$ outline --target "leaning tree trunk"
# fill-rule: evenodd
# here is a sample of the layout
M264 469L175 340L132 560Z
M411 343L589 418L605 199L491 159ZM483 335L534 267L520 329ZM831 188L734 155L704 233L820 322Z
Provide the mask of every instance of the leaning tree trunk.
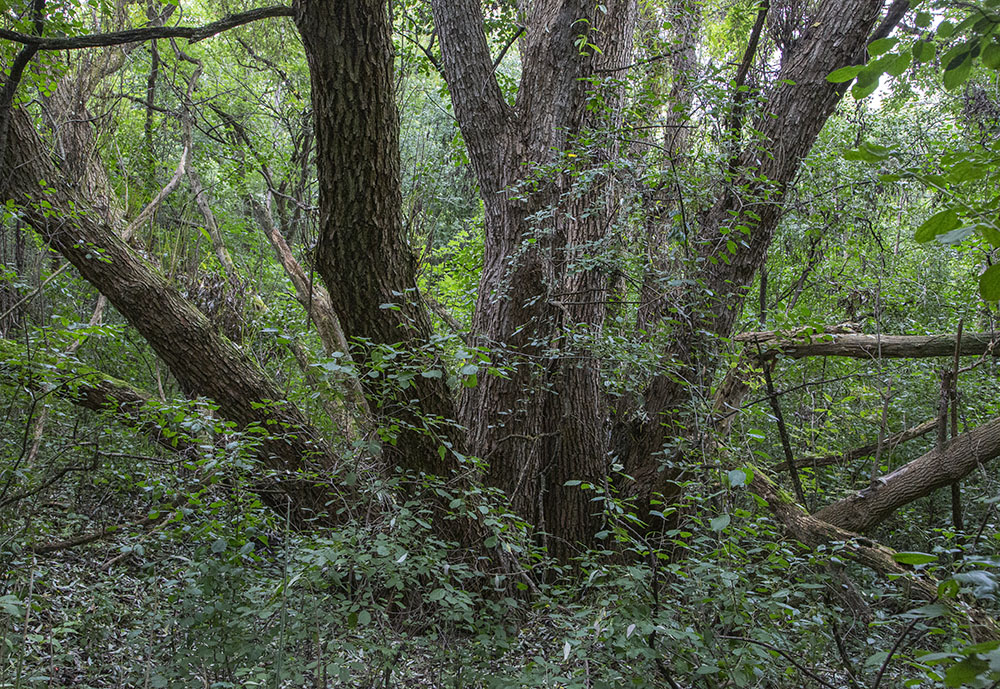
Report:
M327 480L337 472L336 461L318 432L280 390L247 356L220 334L199 310L185 300L166 278L119 237L116 232L87 211L89 204L74 193L71 186L51 163L48 154L23 111L11 111L7 148L0 152L0 196L17 204L18 213L51 247L63 255L137 329L166 364L187 395L209 397L218 403L221 415L234 422L259 444L258 455L270 473L261 496L274 505L273 489L278 489L290 498L293 517L300 521L326 516L332 494ZM284 513L285 499L279 499L276 506Z
M907 3L898 1L877 31L872 34L883 0L826 0L804 22L801 35L787 50L765 110L752 126L759 133L734 162L734 175L706 216L692 242L697 264L697 286L663 297L681 306L675 314L665 309L665 315L677 322L688 319L684 326L672 328L673 343L665 354L675 363L670 376L657 376L646 390L643 421L619 424L615 431L626 474L636 479L630 490L640 505L647 505L654 492L669 492L675 473L663 470L662 451L671 440L687 433L692 384L711 380L718 338L731 335L756 271L763 265L780 214L782 198L819 133L844 93L844 86L827 81L826 76L836 68L864 60L866 42L893 29Z

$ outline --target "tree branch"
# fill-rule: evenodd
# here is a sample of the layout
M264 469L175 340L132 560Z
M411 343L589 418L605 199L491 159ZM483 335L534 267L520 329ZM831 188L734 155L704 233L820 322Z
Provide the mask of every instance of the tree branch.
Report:
M293 17L294 13L291 7L276 5L230 15L219 20L200 27L147 27L100 34L93 34L71 37L48 37L31 35L0 28L0 38L45 51L74 50L96 47L105 47L165 38L182 38L194 43L239 26L264 19L276 17Z
M887 358L921 358L955 356L957 335L953 334L942 334L927 336L893 335L878 335L838 331L817 333L808 328L793 332L771 331L742 333L734 338L738 342L753 343L765 347L759 356L769 358L779 354L793 358L802 358L810 356L837 356L862 359ZM1000 333L964 333L958 350L961 356L974 356L981 355L1000 356Z
M840 528L861 532L878 524L900 507L963 478L979 466L1000 456L1000 417L951 440L944 448L936 448L890 473L877 479L867 488L820 510L814 516Z
M842 454L819 457L800 457L795 460L795 467L800 468L806 468L826 466L841 464L873 455L878 450L878 443L876 442L854 449ZM883 450L891 451L900 444L925 435L937 428L938 418L932 418L918 425L902 431L883 439ZM777 468L783 468L788 465L784 463Z

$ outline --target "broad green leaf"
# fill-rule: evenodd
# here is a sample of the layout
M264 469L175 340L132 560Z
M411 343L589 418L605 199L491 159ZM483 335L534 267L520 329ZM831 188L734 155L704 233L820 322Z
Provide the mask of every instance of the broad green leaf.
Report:
M868 163L879 163L889 158L893 151L887 147L866 142L861 144L859 148L846 152L844 155L845 160L854 161L862 161Z
M731 523L731 516L728 514L724 514L712 519L710 523L710 528L714 531L719 532L726 528Z
M944 72L943 82L946 90L953 90L961 86L967 81L970 74L973 62L971 59L966 59L960 63L957 67Z
M976 226L985 239L994 248L1000 248L1000 232L994 227L984 224L980 224Z
M981 57L983 65L988 68L996 70L1000 69L1000 43L997 43L995 39L987 45L984 49Z
M879 77L875 77L873 81L870 81L863 84L860 80L852 88L852 96L857 100L861 100L870 95L878 88L880 81Z
M17 617L23 615L23 605L21 602L15 595L9 594L0 597L0 610L1 610L8 615Z
M996 264L989 267L979 278L979 287L980 293L983 299L989 302L994 302L1000 300L1000 264Z
M936 53L936 45L930 41L917 41L913 46L913 55L915 60L919 62L927 62L932 61Z
M827 76L827 80L832 83L842 83L852 81L865 67L865 65L853 65L840 68L832 72Z
M942 581L938 585L938 595L940 599L955 598L959 593L961 588L959 583L953 579L947 579Z
M747 479L746 472L742 469L735 469L728 472L728 476L729 482L732 487L737 487L745 485Z
M955 653L946 652L928 653L921 654L918 650L918 657L921 663L933 666L948 661L957 659Z
M893 559L901 564L916 565L926 564L938 561L938 556L920 552L898 552L893 555Z
M925 28L929 27L932 21L932 15L927 12L919 12L916 16L915 23L917 27L921 28Z
M924 243L933 239L938 235L948 232L956 228L959 224L957 213L951 209L946 209L933 215L922 224L915 232L914 238L917 242Z
M867 47L868 53L873 57L877 57L885 53L894 47L898 43L899 39L897 38L883 38L871 42Z
M951 22L946 20L939 24L935 33L938 38L945 39L949 38L953 35L955 28L954 24Z
M935 240L939 243L951 246L961 243L977 230L977 225L967 225L937 236Z
M898 55L891 63L886 70L887 73L895 77L901 76L909 67L912 62L912 54L909 52L905 52Z
M988 669L988 663L974 656L970 656L951 666L947 671L944 680L946 687L959 687L972 682Z
M975 644L962 648L962 654L981 653L987 653L1000 648L1000 640L990 640Z
M942 63L946 72L956 69L971 59L971 52L965 43L954 46L942 57Z
M987 167L979 162L975 162L968 160L962 160L951 167L945 176L950 181L956 183L960 183L973 180L980 179L988 173Z
M907 619L931 619L941 617L947 615L949 607L941 603L933 603L916 608L908 611L901 616Z

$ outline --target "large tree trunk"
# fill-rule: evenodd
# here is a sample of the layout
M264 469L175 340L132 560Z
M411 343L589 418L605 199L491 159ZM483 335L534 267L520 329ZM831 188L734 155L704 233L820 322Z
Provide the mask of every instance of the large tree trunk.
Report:
M531 4L521 45L522 79L513 109L502 100L483 32L483 16L476 0L436 0L432 4L442 51L444 72L485 205L485 256L472 328L477 344L493 349L494 364L505 368L505 376L485 376L462 400L462 418L469 430L470 449L490 462L486 481L505 490L516 511L553 537L548 550L562 559L574 552L577 542L590 543L600 521L600 506L578 484L602 485L607 472L606 417L598 361L591 355L591 343L598 335L606 315L607 271L581 264L601 251L613 217L609 174L593 173L618 154L613 135L595 149L574 151L577 137L586 130L612 127L621 113L618 88L600 86L608 113L587 112L593 76L606 73L616 77L631 58L631 38L635 16L635 0L606 2L606 13L584 0L547 0ZM583 34L599 48L579 43Z
M347 337L371 346L404 345L393 366L417 368L407 388L388 393L388 372L367 368L362 380L386 417L385 428L398 427L384 448L391 462L410 470L447 475L459 467L455 454L444 447L460 448L463 442L453 422L457 416L442 368L429 347L431 324L416 289L415 261L402 233L398 115L393 78L393 49L386 0L301 0L295 3L295 19L303 41L310 68L315 131L321 229L316 252L317 267ZM369 353L364 345L354 348L363 369Z

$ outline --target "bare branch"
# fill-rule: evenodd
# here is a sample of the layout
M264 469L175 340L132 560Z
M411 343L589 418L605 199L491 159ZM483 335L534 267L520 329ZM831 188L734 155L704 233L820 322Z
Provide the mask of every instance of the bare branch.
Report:
M953 334L942 334L927 336L893 335L881 335L847 332L839 328L831 328L826 332L815 332L811 329L802 329L790 332L774 331L752 332L737 335L734 339L739 342L758 344L764 347L761 356L767 358L779 354L793 358L802 358L810 356L837 356L863 359L886 358L921 358L955 356L957 335ZM962 356L990 355L1000 357L1000 333L967 333L962 335L959 352Z
M31 35L0 28L0 38L33 47L37 50L48 51L69 50L120 45L158 39L175 38L182 38L194 43L239 26L264 19L276 17L292 17L295 13L290 6L276 5L230 15L219 20L200 27L148 27L98 34L93 34L71 37L48 37Z

